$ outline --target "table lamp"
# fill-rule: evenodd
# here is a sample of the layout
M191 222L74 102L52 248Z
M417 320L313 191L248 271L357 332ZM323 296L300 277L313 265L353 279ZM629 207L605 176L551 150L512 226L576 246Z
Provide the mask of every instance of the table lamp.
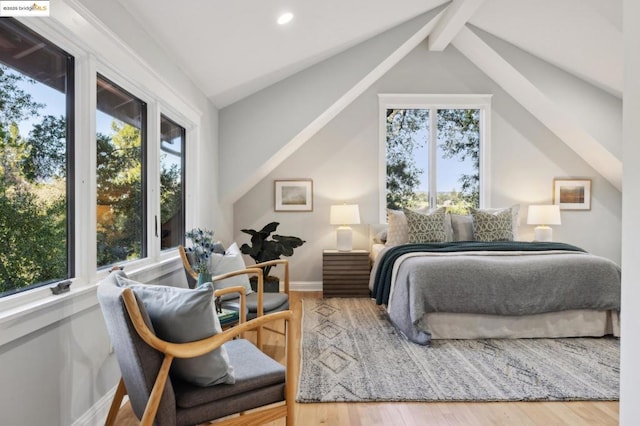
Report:
M352 251L352 229L347 225L359 224L360 222L359 208L357 204L345 204L341 205L332 205L330 211L330 225L339 225L336 232L337 238L337 250L342 251Z
M559 205L531 205L528 209L528 214L527 223L530 225L537 225L534 230L534 240L539 241L548 242L552 241L552 228L548 225L561 225L561 219Z

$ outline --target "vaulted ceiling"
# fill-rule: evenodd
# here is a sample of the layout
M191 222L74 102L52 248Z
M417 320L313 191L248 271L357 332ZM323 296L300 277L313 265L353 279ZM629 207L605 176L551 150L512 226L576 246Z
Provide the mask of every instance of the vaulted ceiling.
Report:
M272 84L421 14L439 7L444 8L428 37L429 50L438 51L452 45L495 81L615 186L621 189L622 163L593 137L571 121L561 107L550 102L536 86L481 40L476 34L478 29L519 48L617 97L622 98L623 67L622 0L401 0L393 2L380 0L272 0L190 1L156 0L150 8L148 0L118 0L171 57L175 58L183 70L218 108L223 108ZM295 16L289 24L280 27L275 21L284 11L292 12Z
M449 2L441 0L326 0L322 1L302 0L175 1L171 0L155 0L150 8L149 0L119 0L168 53L178 61L183 69L218 107L223 107L260 89L416 16ZM621 0L454 0L447 6L458 15L449 20L431 45L433 49L444 49L467 22L588 81L601 88L619 96L622 91L622 69L623 57ZM275 21L283 11L291 11L295 16L289 25L279 26Z

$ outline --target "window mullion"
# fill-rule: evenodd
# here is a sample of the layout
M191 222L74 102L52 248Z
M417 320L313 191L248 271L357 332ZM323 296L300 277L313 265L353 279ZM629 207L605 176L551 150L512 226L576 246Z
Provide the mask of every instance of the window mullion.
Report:
M158 141L160 140L160 110L156 102L149 102L147 105L147 160L146 158L147 187L147 256L155 261L159 258L160 252L160 176L159 170L160 154Z
M429 198L429 207L433 208L437 207L437 189L438 191L437 182L437 142L438 144L437 135L437 124L438 126L437 111L436 107L429 109L429 139L428 168L429 178L428 176Z

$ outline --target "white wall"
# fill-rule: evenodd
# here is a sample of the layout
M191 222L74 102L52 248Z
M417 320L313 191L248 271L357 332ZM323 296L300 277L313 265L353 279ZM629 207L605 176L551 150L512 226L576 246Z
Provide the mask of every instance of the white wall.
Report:
M576 176L593 178L592 211L562 211L563 224L554 229L554 239L579 246L620 263L621 194L545 127L457 51L451 47L442 52L429 52L424 44L417 48L243 197L234 205L235 237L240 242L248 241L247 236L238 231L242 228L259 228L273 219L281 223L278 233L302 237L307 243L298 249L291 259L291 277L292 281L317 283L322 280L321 250L335 247L335 230L329 223L329 205L345 201L359 203L362 225L355 227L354 248L368 248L366 223L378 223L378 93L463 93L492 94L491 189L490 202L495 208L520 203L525 217L528 204L550 203L552 199L552 183L554 178ZM310 178L314 180L314 211L309 213L286 213L273 211L273 179ZM597 102L610 96L596 89L585 95L582 102ZM527 225L523 216L520 236L524 239L533 239L533 227ZM546 70L550 80L558 70L538 60L534 66ZM286 81L279 84L283 91L287 86ZM614 128L618 122L605 124ZM286 114L295 114L291 108Z
M638 137L640 133L640 83L640 30L637 19L640 15L640 3L634 0L625 0L623 4L624 14L625 58L624 105L624 163L623 226L624 232L622 236L622 296L621 341L621 387L620 424L626 426L637 425L640 418L640 365L637 361L640 357L640 311L637 307L640 303L640 263L637 258L640 251L640 226L638 220L638 212L640 208L640 170L638 163L640 157L640 145Z
M84 276L75 280L70 293L62 296L51 296L47 288L43 289L49 296L22 304L10 310L0 309L0 425L42 425L103 424L110 401L110 392L117 384L119 372L96 298L96 279L106 273L85 265L78 265L79 270L88 271L89 280ZM127 83L146 96L145 101L155 103L176 114L172 117L187 126L187 154L189 187L187 213L188 226L198 226L223 230L221 238L231 238L231 233L224 232L231 217L231 207L226 208L226 217L217 200L217 111L207 99L123 9L118 2L59 0L51 3L51 18L30 21L42 32L68 39L78 52L77 63L98 63L120 77L127 79ZM185 285L184 271L176 251L160 254L156 262L137 271L125 268L133 279L167 285ZM79 235L82 246L93 248L88 235ZM32 292L25 292L10 299L29 297Z
M249 97L220 110L220 152L225 161L220 164L220 194L223 200L234 202L302 144L307 140L299 135L312 133L317 130L316 122L330 115L329 111L340 103L341 97L395 51L412 36L430 22L442 8L436 8L361 44L304 70Z

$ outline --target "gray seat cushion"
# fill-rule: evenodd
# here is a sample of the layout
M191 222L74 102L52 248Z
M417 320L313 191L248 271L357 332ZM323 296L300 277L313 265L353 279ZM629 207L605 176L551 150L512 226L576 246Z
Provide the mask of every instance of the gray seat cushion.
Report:
M178 424L189 424L200 423L207 418L217 418L237 412L251 409L285 400L285 367L263 353L247 340L237 339L224 344L234 368L236 377L236 383L232 385L222 384L209 387L198 387L182 381L175 380L173 384L175 390L178 420ZM211 417L212 409L215 415Z
M289 301L287 293L264 293L263 306L264 313L276 312L289 309ZM247 312L247 319L251 319L255 318L257 313L258 297L257 293L253 293L246 296ZM239 310L239 298L223 301L222 306L230 309Z

